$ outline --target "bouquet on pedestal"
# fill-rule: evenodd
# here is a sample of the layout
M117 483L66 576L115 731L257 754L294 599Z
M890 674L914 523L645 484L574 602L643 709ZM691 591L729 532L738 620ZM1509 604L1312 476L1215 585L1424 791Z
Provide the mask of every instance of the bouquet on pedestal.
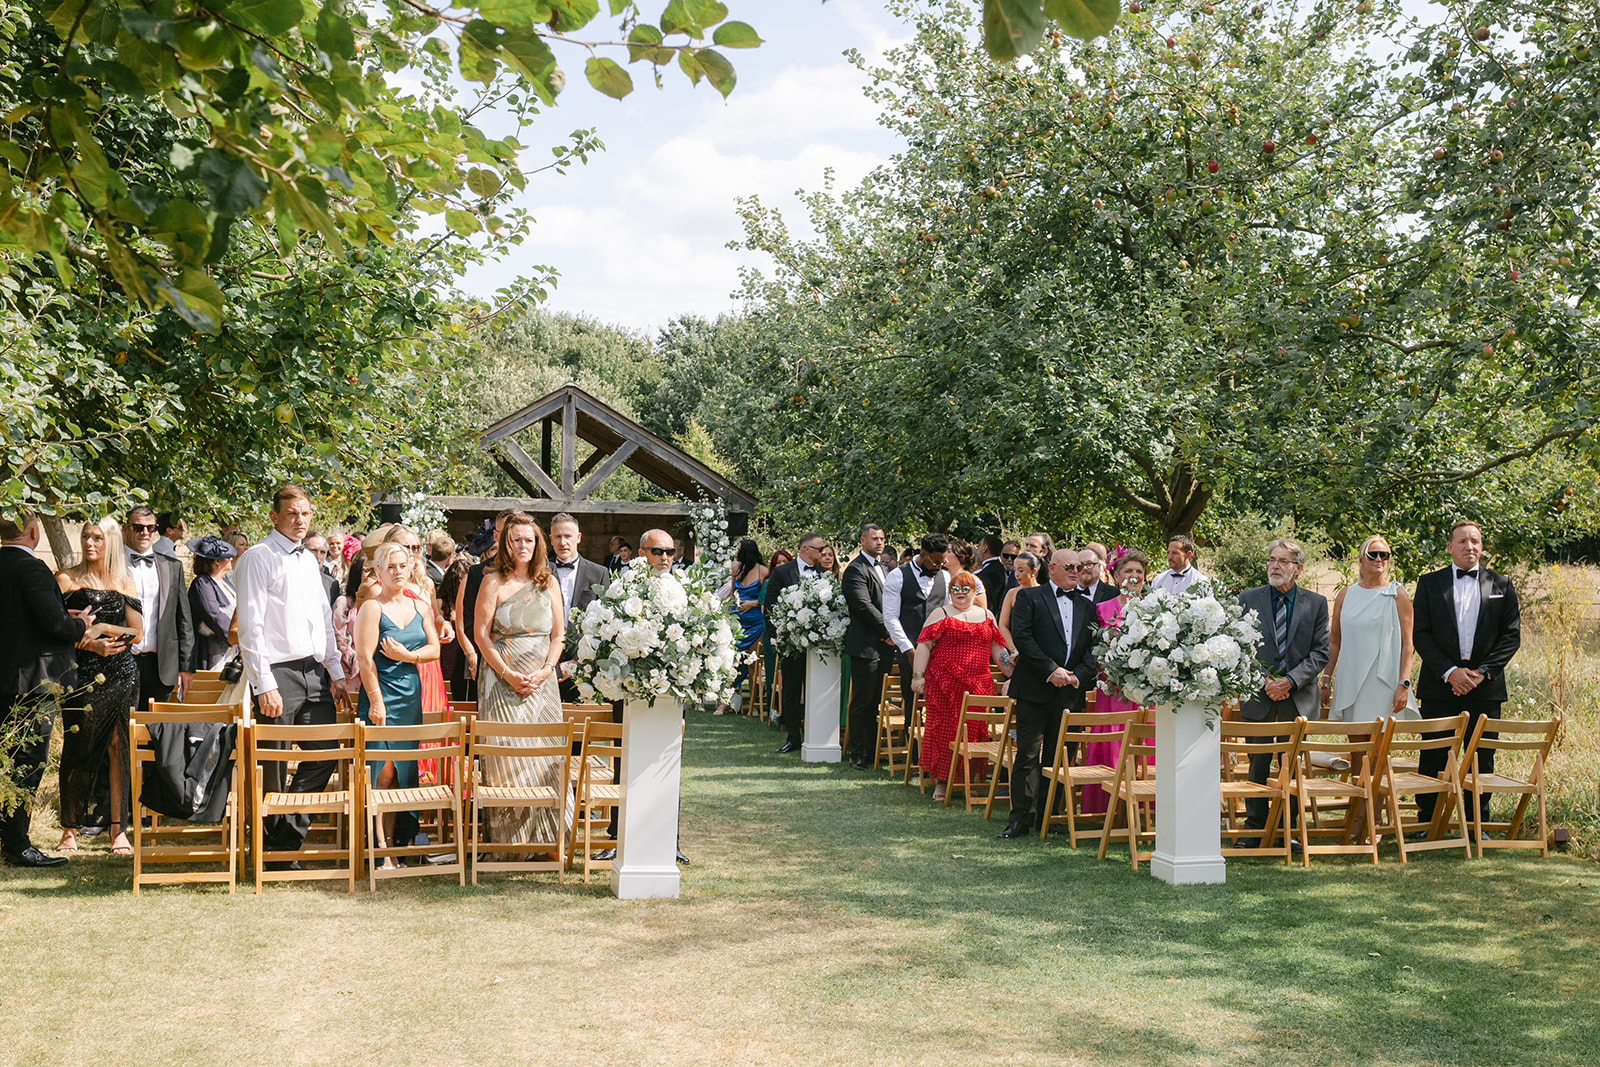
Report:
M1101 628L1096 652L1107 679L1130 701L1150 705L1199 707L1205 712L1207 728L1212 728L1226 699L1255 690L1263 676L1254 657L1262 635L1254 611L1246 613L1237 603L1219 601L1206 586L1177 595L1155 588L1127 604L1121 619Z
M786 588L776 597L768 618L772 644L779 658L797 656L813 651L837 656L841 651L849 619L840 581L830 574L806 577Z
M658 573L643 557L632 561L585 610L574 612L567 622L578 633L575 680L583 699L650 701L668 695L687 705L730 699L735 659L732 617L700 571Z

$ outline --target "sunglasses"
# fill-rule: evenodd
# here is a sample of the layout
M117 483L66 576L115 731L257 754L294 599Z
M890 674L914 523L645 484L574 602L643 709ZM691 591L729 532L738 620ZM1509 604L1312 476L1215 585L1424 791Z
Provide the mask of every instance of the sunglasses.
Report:
M1003 561L1014 561L1017 557L1017 553L1002 553L1000 557Z
M141 532L156 532L157 526L153 524L130 523L129 528L134 531Z
M1392 557L1391 551L1373 550L1368 550L1365 554L1366 558L1371 561L1389 561Z
M968 586L959 586L950 588L951 595L960 594L970 594L975 592L975 588Z
M675 553L675 548L648 547L643 550L652 555L669 556Z
M1075 570L1079 569L1079 565L1076 563L1072 563L1068 564L1063 564L1057 565L1066 570Z

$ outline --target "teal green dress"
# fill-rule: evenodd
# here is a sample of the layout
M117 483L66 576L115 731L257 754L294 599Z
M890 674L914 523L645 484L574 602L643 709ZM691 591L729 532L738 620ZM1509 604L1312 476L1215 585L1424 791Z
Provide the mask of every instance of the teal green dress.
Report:
M381 651L384 637L392 637L409 650L416 651L428 643L420 611L403 627L396 625L380 610L379 623L379 648L373 658L386 713L385 726L420 726L422 711L422 690L417 664L392 660ZM396 761L396 788L415 788L419 782L416 761ZM358 701L357 715L365 723L371 725L369 698L363 688ZM417 743L413 742L382 742L370 747L415 748ZM381 762L369 761L368 768L374 785L382 766Z

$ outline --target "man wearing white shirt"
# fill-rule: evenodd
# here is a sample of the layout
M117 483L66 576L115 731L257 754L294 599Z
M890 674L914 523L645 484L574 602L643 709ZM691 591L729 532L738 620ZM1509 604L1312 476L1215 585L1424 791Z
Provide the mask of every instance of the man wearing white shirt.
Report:
M824 539L818 532L807 532L800 539L797 558L774 568L767 581L762 606L770 627L777 630L772 618L772 609L783 590L800 582L801 578L816 576L824 573L820 560ZM804 655L793 655L779 661L781 705L780 724L787 734L785 743L777 750L778 755L800 750L804 715L803 694Z
M274 530L240 557L234 572L238 598L239 641L245 673L256 698L256 719L282 725L327 725L336 722L336 709L347 701L343 688L331 684L344 679L330 609L316 560L303 546L313 512L308 494L297 485L284 485L276 492L270 517ZM301 848L310 819L299 813L265 820L266 848L272 851L294 851ZM336 764L329 761L302 761L286 791L317 792L324 790ZM264 763L265 791L284 791L285 763ZM301 747L308 750L336 747L336 741L306 741ZM279 742L264 742L262 747L288 747Z
M166 701L176 685L185 693L193 679L195 642L183 566L176 556L157 548L160 520L148 506L136 506L128 512L123 529L129 569L143 607L144 627L142 640L132 649L140 674L140 708L147 708L151 700Z
M581 530L576 517L564 512L555 515L550 519L549 536L551 551L550 569L558 581L567 618L575 611L583 610L595 599L594 586L608 586L612 577L606 568L582 557L578 550L581 540ZM566 628L566 646L558 672L562 700L575 702L578 698L576 685L568 679L576 664L577 628L569 623Z
M1197 583L1209 583L1210 579L1200 571L1193 563L1197 550L1194 541L1187 535L1178 534L1170 538L1167 545L1169 565L1170 569L1156 576L1150 583L1152 587L1162 589L1174 595L1180 595Z
M946 576L943 566L949 540L943 534L931 533L920 538L918 556L891 571L885 578L882 609L887 631L900 657L902 683L908 686L912 673L912 660L917 638L928 615L944 605Z

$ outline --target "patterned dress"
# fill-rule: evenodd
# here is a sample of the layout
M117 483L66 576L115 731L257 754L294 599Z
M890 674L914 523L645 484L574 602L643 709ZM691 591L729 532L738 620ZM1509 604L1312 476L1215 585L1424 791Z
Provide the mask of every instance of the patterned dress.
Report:
M75 828L88 822L97 776L105 764L107 750L113 735L120 741L123 795L121 813L124 827L129 816L131 791L127 769L130 711L137 702L139 689L138 668L132 652L124 649L106 657L81 649L76 653L78 689L69 692L61 709L65 728L59 769L61 826ZM83 587L65 593L65 605L72 610L94 609L96 621L123 626L128 608L142 614L141 602L120 592Z
M992 618L987 616L982 622L968 622L948 616L922 628L918 642L935 642L924 676L924 732L919 761L921 768L938 780L948 780L951 764L950 743L954 741L965 694L994 695L995 691L989 669L992 643L1001 643L1001 636ZM973 722L968 728L968 741L986 741L987 725Z
M530 583L508 597L496 609L490 628L496 650L512 670L524 674L537 673L547 660L554 617L550 594ZM491 722L528 723L560 723L563 719L557 680L553 674L529 696L520 696L486 665L480 673L478 717ZM483 781L489 786L541 787L565 788L561 762L558 758L514 759L483 757ZM490 810L491 840L506 842L553 842L560 831L555 822L555 813L548 809L495 809ZM534 745L534 739L504 738L495 743Z

